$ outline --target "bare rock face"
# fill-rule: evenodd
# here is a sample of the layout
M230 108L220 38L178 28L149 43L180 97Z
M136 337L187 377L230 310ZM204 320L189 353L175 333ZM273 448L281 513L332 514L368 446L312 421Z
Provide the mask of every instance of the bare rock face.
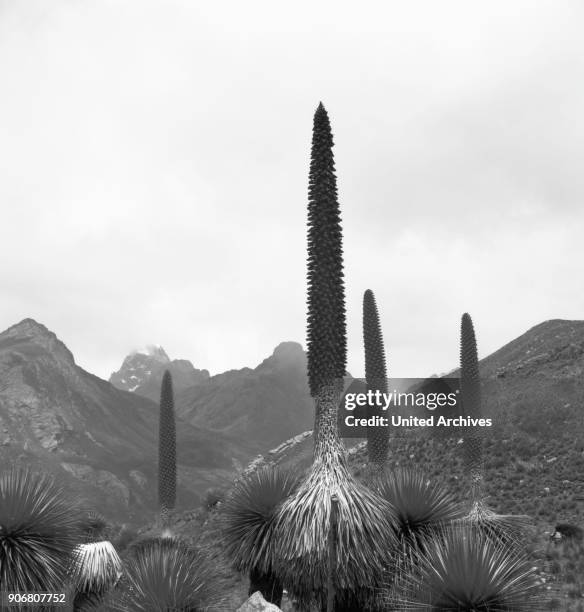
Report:
M273 604L267 602L259 591L257 591L235 612L281 612L281 609L277 606Z
M124 507L128 507L130 499L130 492L128 486L112 473L106 470L97 470L88 465L74 464L63 462L61 464L64 469L80 480L98 488L104 491L109 495L118 499Z
M156 487L158 435L158 415L157 404L137 394L124 392L77 366L71 352L54 333L32 319L25 319L0 334L0 466L25 465L61 478L101 513L113 520L143 522L156 504ZM243 442L183 422L177 427L179 498L186 507L198 506L206 489L223 481L232 470L232 457L245 462L252 454ZM161 349L151 351L160 362L169 361Z

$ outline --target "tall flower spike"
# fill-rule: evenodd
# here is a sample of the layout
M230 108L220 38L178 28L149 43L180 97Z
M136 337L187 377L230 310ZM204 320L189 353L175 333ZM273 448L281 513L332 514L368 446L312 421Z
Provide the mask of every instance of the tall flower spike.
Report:
M365 375L368 389L387 393L387 378L385 354L382 334L375 297L372 291L369 289L364 292L363 303L363 329L365 360ZM383 467L386 461L388 453L388 441L389 427L370 427L367 431L368 461L378 467ZM381 410L370 407L371 413L367 416L383 415Z
M164 374L161 387L159 427L159 464L158 491L162 525L166 527L169 511L174 509L176 501L176 429L174 409L174 398L171 373L167 370Z
M346 366L346 332L342 237L340 213L338 201L334 159L332 149L334 145L329 118L324 106L320 103L314 115L309 184L308 223L308 295L307 342L309 387L312 396L316 399L322 386L344 377Z
M469 313L464 313L461 320L460 373L462 404L464 416L479 419L482 415L480 378L479 371L477 346L473 324ZM471 499L473 503L482 499L483 469L483 447L484 443L481 427L473 427L466 431L463 437L463 453L465 464L471 479Z
M494 539L517 543L523 536L524 530L531 524L531 518L526 515L499 515L488 508L485 503L483 490L484 474L483 456L484 452L484 436L482 427L467 428L463 436L463 459L471 480L471 509L465 520L480 528ZM463 416L478 419L482 417L482 401L476 338L471 318L467 312L461 318L461 364L460 373Z

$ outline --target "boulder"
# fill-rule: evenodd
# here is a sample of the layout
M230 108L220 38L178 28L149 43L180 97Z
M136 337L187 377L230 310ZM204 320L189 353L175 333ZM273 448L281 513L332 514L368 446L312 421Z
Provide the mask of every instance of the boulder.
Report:
M267 602L259 591L257 591L235 612L281 612L281 609L277 606L271 603Z

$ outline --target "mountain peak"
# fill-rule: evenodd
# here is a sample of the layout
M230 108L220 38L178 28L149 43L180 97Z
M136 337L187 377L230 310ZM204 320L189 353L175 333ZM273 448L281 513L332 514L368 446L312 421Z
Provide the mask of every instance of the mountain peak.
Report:
M54 332L50 331L47 327L31 318L26 318L18 323L10 327L0 334L0 340L13 339L28 340L37 345L42 347L55 356L61 357L74 364L74 356L64 343L58 338Z
M156 361L163 363L170 363L170 359L165 351L162 346L150 344L142 348L133 351L130 355L144 355L150 357Z
M37 335L51 335L52 333L47 327L31 318L26 318L21 321L13 325L3 332L11 337L21 336L24 337L29 337Z
M306 367L306 355L301 345L297 342L289 341L285 341L277 345L271 356L265 359L257 366L256 371L260 370L276 368L286 368L292 366L297 367L301 369Z
M292 341L285 341L277 345L274 350L272 356L278 360L283 359L292 359L296 360L299 359L303 359L305 355L304 351L300 343Z

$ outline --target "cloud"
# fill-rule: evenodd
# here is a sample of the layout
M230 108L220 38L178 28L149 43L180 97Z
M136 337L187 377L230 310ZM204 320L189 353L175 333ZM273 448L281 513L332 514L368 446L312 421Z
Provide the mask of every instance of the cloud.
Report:
M459 315L468 310L474 317L482 355L549 317L578 317L582 307L575 266L584 254L579 239L583 178L578 166L584 138L581 111L584 85L575 77L582 68L581 7L575 2L496 2L478 6L463 2L373 3L298 3L284 11L274 3L106 2L0 3L0 79L7 94L0 99L0 197L3 226L0 327L33 315L66 341L82 366L106 378L132 347L160 342L172 358L183 357L214 372L258 364L281 340L305 341L305 222L312 113L321 99L331 114L344 229L351 373L362 373L361 300L366 287L375 290L384 326L391 373L416 377L457 365Z

